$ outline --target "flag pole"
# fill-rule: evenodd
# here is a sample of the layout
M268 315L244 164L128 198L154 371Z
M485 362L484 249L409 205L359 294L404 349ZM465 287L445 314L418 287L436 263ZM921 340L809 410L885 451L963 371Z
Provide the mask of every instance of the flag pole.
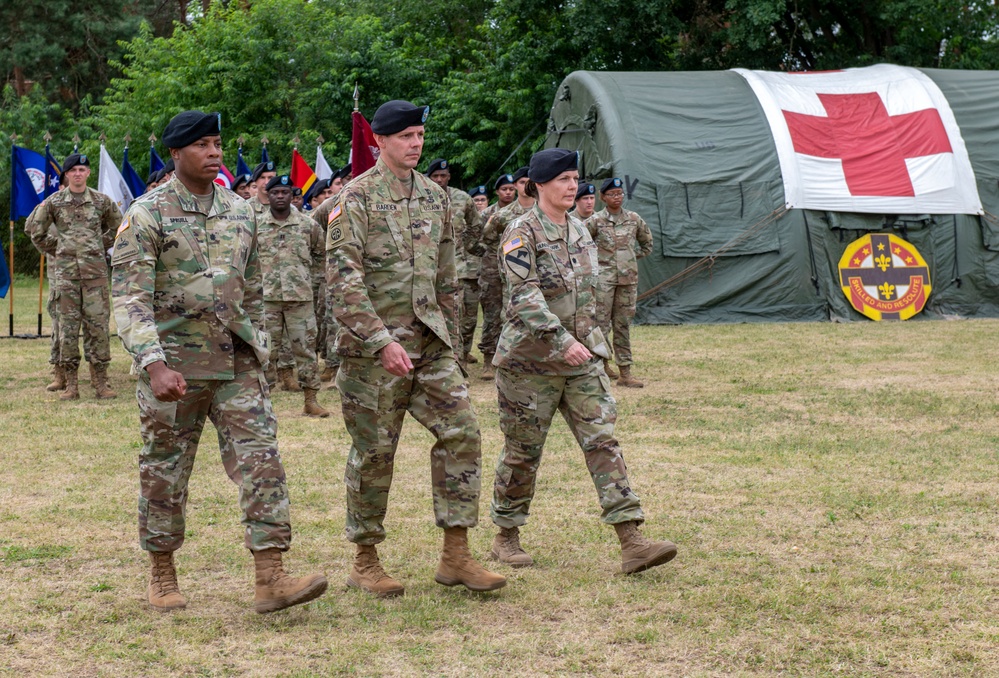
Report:
M14 231L15 223L14 219L10 219L9 226L9 264L8 268L10 280L9 291L9 336L14 337ZM11 170L13 174L15 164L15 147L17 138L17 134L11 134L10 139L12 144L11 159ZM11 194L11 201L13 204L13 175L12 173ZM13 215L13 205L11 215Z

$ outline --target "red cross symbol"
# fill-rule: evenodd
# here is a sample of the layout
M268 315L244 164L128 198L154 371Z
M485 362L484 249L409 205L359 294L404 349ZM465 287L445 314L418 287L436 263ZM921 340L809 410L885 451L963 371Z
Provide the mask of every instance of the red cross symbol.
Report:
M952 152L950 141L938 111L934 108L894 116L890 116L880 96L876 93L856 94L817 94L829 117L815 116L783 111L796 152L806 155L841 160L848 189L854 196L910 197L915 195L905 159Z

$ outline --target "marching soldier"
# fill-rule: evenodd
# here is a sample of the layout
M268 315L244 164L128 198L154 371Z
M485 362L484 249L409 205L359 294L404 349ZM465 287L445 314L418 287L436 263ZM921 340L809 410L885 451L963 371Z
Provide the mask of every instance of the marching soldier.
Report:
M624 197L623 182L618 177L604 180L599 191L606 208L594 214L585 224L597 246L599 270L597 313L601 327L607 337L613 332L614 357L620 369L620 376L617 380L618 385L631 388L642 388L645 384L632 376L631 371L633 363L630 340L630 325L636 311L638 276L638 260L652 253L653 243L651 230L640 215L622 208ZM610 369L608 376L614 373Z
M205 420L210 417L217 429L224 467L239 489L246 546L255 557L255 609L260 614L311 601L327 589L327 579L319 574L294 579L283 571L282 554L291 544L287 483L277 446L276 420L262 372L269 356L268 337L263 326L263 300L254 213L246 202L213 184L222 160L221 115L188 110L172 118L161 137L176 164L176 177L154 193L133 202L118 232L112 259L115 314L119 335L139 374L137 393L143 446L139 459L139 534L141 547L150 553L151 575L147 599L155 609L166 611L187 606L177 582L173 554L184 542L188 483Z
M61 383L59 369L63 374L65 388L60 395L61 400L78 399L79 339L82 325L84 340L84 355L90 367L91 380L97 399L115 398L117 394L109 387L107 369L110 362L109 323L110 313L106 251L113 243L114 233L121 221L121 213L113 199L86 186L91 171L89 157L75 152L65 159L62 172L67 188L51 195L29 216L25 228L36 248L52 258L59 306L59 360L54 383Z
M486 571L473 559L468 547L467 528L477 525L481 459L479 427L455 353L461 347L456 318L457 288L454 239L447 192L415 170L419 162L429 108L392 100L377 110L371 124L381 154L374 167L353 180L335 199L327 228L328 282L341 332L339 347L341 364L336 383L342 398L344 421L353 441L345 470L347 507L346 534L356 545L356 556L347 584L381 597L403 595L404 586L384 572L375 547L387 536L383 525L400 431L407 411L437 438L430 455L435 524L444 530L444 549L434 580L446 586L461 585L480 592L504 587L506 578Z

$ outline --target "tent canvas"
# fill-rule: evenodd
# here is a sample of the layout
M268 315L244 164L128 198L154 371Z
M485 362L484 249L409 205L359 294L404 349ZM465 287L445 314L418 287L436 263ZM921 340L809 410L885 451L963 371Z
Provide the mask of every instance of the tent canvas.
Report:
M838 263L848 243L870 232L893 233L913 244L928 262L933 290L921 317L999 317L999 189L999 118L994 113L994 102L999 99L999 72L919 69L947 99L966 147L984 214L883 214L786 208L783 179L777 149L764 110L745 77L735 72L572 72L559 87L552 107L547 146L580 150L581 175L594 181L615 175L626 181L626 207L639 213L651 226L655 245L654 253L641 261L637 323L847 320L865 319L849 305L839 285Z

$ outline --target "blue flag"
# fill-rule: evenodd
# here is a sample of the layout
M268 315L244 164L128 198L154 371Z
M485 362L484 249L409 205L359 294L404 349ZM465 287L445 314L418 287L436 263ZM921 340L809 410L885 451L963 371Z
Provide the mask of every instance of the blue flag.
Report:
M262 150L261 159L261 163L266 163L270 161L269 155L266 146L264 146Z
M0 281L0 298L5 298L11 282L6 259L6 248L0 254ZM2 245L2 240L0 240L0 245Z
M237 170L235 176L239 176L247 174L252 174L251 170L246 163L243 156L243 150L241 146L238 151Z
M155 150L154 146L150 143L150 174L159 170L163 168L165 164Z
M123 160L121 173L123 178L132 194L133 198L141 195L145 192L146 186L129 162L128 157L128 148L126 147L123 153Z
M45 169L45 183L44 196L46 198L54 193L58 192L60 186L61 166L51 154L49 144L46 144L45 158L46 162Z
M33 151L12 145L11 172L10 220L14 221L20 218L28 216L44 197L46 170L46 162L43 156Z

